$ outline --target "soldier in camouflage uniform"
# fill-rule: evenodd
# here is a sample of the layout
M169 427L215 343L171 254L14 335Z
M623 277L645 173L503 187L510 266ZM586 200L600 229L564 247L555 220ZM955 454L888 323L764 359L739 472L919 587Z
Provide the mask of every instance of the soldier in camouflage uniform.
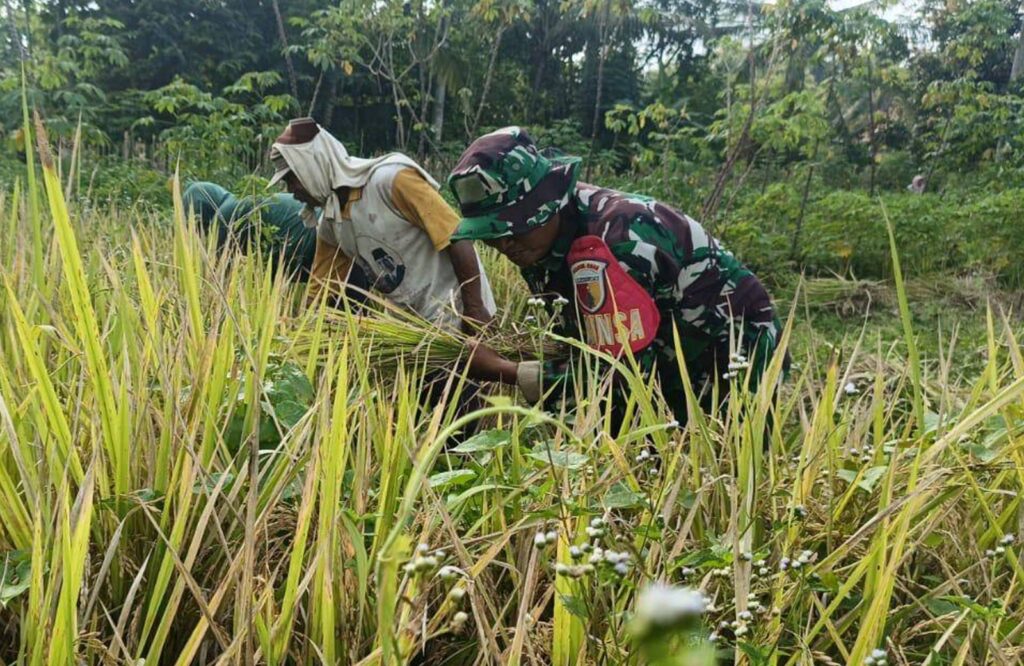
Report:
M603 284L581 283L581 273L567 257L576 239L600 237L619 267L654 300L660 320L649 342L634 354L641 368L658 376L663 394L681 420L685 417L685 398L675 351L673 327L677 327L688 373L705 409L710 409L713 384L719 380L719 397L723 397L740 369L751 374L745 385L755 388L776 348L781 328L769 295L755 276L693 219L646 196L625 193L577 182L580 158L546 158L539 153L526 131L510 126L477 139L464 153L448 181L460 205L463 218L454 238L484 240L518 265L531 291L550 302L561 297L577 304L564 310L563 332L594 344L594 325L581 326L581 315L603 291ZM527 399L535 402L562 374L560 369L530 361L517 364L493 358L503 378L517 382Z

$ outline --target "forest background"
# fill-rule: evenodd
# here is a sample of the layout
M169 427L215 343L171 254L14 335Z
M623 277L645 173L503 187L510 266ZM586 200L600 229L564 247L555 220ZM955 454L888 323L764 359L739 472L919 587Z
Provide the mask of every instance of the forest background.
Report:
M69 157L80 120L82 150L73 195L90 201L169 209L167 177L177 166L186 178L212 179L239 190L263 188L268 145L290 116L312 115L360 156L396 149L413 154L442 179L468 141L490 129L513 123L527 126L541 145L586 158L586 179L659 197L700 219L768 280L785 280L800 271L882 280L890 275L882 208L891 216L908 272L982 275L1008 287L1018 285L1024 238L1019 213L1024 174L1024 9L1013 0L932 0L898 5L870 2L848 7L812 0L768 4L710 0L444 0L440 2L169 0L5 0L0 35L0 178L9 183L22 173L21 84L24 67L29 106L40 110L61 156ZM915 174L925 177L925 193L915 197L906 191Z

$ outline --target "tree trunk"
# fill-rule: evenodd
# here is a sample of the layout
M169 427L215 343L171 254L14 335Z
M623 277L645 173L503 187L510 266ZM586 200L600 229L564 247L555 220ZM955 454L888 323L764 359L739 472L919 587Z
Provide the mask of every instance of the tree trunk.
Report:
M308 110L307 115L308 116L312 117L315 106L317 102L322 83L325 76L325 70L321 70L316 83L312 96Z
M808 170L803 190L800 210L794 231L790 252L790 256L793 261L797 261L798 257L801 233L813 175L815 167L813 159L816 159L818 148L818 142L816 141L814 146L812 162L808 166Z
M877 150L875 132L875 109L873 85L873 72L871 56L869 53L867 62L868 80L869 133L869 140L871 164L870 165L870 195L875 196L876 176L876 162Z
M502 25L497 30L494 41L483 88L479 104L474 119L470 140L474 138L477 133L492 82L493 74L497 56L499 52L502 39L506 26Z
M329 128L332 124L335 102L337 98L339 76L332 76L329 84L327 97L324 104L323 111L323 126Z
M7 16L7 21L11 34L11 38L12 48L17 49L19 60L23 63L27 60L27 56L22 39L17 27L17 22L14 9L12 7L9 0L4 0L4 5Z
M288 73L292 96L298 101L298 84L296 75L291 56L288 50L288 42L278 0L272 0L272 6L275 16L278 33L282 46L282 51Z
M435 141L440 142L443 136L447 83L445 77L441 76L437 76L435 83L434 96L434 102L432 123L432 129Z
M406 149L406 137L403 114L402 101L399 96L398 87L398 82L394 80L393 76L391 76L390 86L392 93L392 98L396 116L396 144L403 153ZM394 73L393 41L390 38L387 43L387 62L388 72Z
M1013 83L1024 74L1024 26L1022 26L1013 58L1009 82Z
M732 174L736 163L740 156L746 149L749 142L750 131L758 111L759 99L756 93L756 71L755 49L752 42L747 54L749 70L750 108L736 144L733 149L727 152L726 159L718 173L712 190L705 200L702 209L702 223L709 225L718 211L726 185ZM748 6L747 25L751 29L754 6L752 2ZM769 64L769 72L766 77L770 77L771 67Z
M25 36L27 47L27 51L29 62L34 62L33 55L33 43L31 26L32 6L31 0L24 0L23 4L25 19L25 25L26 31Z
M594 111L592 119L592 153L593 151L593 144L596 143L599 131L599 122L603 88L605 62L607 57L606 44L606 36L608 16L608 5L606 1L603 6L603 10L601 19L599 23L598 35L599 41L597 48L598 56L598 65L595 98Z

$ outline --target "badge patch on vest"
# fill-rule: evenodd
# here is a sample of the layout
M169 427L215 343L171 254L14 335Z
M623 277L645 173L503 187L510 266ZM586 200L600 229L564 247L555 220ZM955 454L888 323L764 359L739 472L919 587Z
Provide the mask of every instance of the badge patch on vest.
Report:
M605 285L605 270L608 266L604 261L585 260L572 264L572 273L576 291L577 300L581 308L588 313L594 313L598 311L604 306L606 298Z
M633 353L648 347L655 337L660 320L660 313L653 299L620 265L608 247L600 237L590 235L582 237L573 242L567 257L575 288L575 294L586 342L596 349L616 355L622 352L624 343L628 343Z

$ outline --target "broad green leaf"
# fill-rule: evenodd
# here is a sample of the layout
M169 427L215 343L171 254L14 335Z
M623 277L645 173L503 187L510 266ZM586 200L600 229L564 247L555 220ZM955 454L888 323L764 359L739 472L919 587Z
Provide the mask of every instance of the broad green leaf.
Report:
M601 502L602 506L609 509L614 509L633 508L639 506L646 500L642 494L632 491L626 483L619 481L606 493Z
M31 581L31 561L29 551L21 550L4 553L0 558L0 608L6 607L9 602L21 595L29 589Z
M495 429L477 434L453 448L450 452L459 453L473 453L491 451L506 445L511 441L511 434L507 431Z
M528 454L529 457L542 463L572 470L579 469L590 460L587 456L573 452L552 450L549 443L545 443L540 445Z
M880 478L884 475L888 468L886 465L869 468L863 471L860 478L857 482L857 486L865 491L870 493ZM839 477L848 483L853 483L857 478L859 470L841 469L836 473Z
M431 488L436 489L441 489L453 486L461 486L474 479L477 475L475 471L468 469L460 469L433 474L428 481Z

